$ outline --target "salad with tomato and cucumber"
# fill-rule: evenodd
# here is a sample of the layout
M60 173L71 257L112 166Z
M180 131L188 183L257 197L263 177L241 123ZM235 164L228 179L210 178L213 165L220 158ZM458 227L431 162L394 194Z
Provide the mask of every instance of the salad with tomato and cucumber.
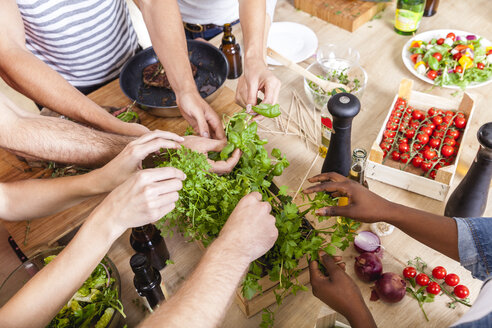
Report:
M457 86L463 89L472 85L476 85L492 80L492 44L488 41L474 34L449 32L444 32L438 36L430 39L424 40L423 36L428 32L418 35L409 42L407 56L408 54L414 71L418 76L425 77L433 81L435 85L442 86ZM409 66L408 61L405 65Z

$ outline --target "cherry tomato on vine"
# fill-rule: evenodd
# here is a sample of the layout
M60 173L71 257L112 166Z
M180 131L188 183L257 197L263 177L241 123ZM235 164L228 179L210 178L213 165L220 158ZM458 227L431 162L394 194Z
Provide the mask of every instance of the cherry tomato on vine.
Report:
M398 98L395 104L395 107L397 107L401 106L406 107L407 102L406 101L406 100L402 98Z
M437 172L434 168L429 174L430 178L435 179L435 178L437 174Z
M445 132L441 131L435 130L432 135L436 138L440 138L439 139L443 137L444 133Z
M449 111L449 110L445 112L445 116L453 116L456 114L452 111Z
M454 289L454 294L459 298L463 299L468 297L470 293L468 288L466 286L462 285L457 285Z
M438 283L434 282L430 282L427 287L426 289L428 293L435 295L438 295L440 293L441 289Z
M437 76L437 72L433 70L429 70L428 74L427 72L427 77L432 80L434 80Z
M443 119L443 122L447 124L448 126L453 120L453 116L446 115Z
M412 118L416 120L422 120L424 117L424 113L422 111L418 110L413 110L412 114Z
M434 107L431 107L427 112L429 116L434 116L436 112Z
M421 156L417 156L413 158L412 163L414 167L418 168L422 165L423 161L423 158Z
M414 150L418 150L422 148L422 144L418 143L414 143L413 148Z
M413 267L405 267L403 271L403 276L406 278L414 278L417 274L417 272L415 268Z
M457 73L463 73L463 67L459 65L455 67L454 72ZM459 52L459 55L458 59L454 59L457 60L462 56ZM454 57L453 55L453 59L456 55L458 55L457 53Z
M425 274L423 273L421 273L417 275L415 279L416 279L416 283L420 285L420 286L424 286L428 285L429 281L429 277Z
M399 161L400 157L400 153L399 152L395 150L395 152L394 150L391 154L392 159L395 161Z
M413 129L408 129L405 133L405 137L409 139L413 138L415 134L415 130Z
M389 151L391 149L391 145L388 143L383 141L382 143L381 141L380 147L382 150Z
M445 145L447 145L452 146L452 147L456 145L456 141L453 138L448 137L444 138L444 141L443 141Z
M435 116L432 118L432 122L437 126L438 126L442 123L443 119L441 116Z
M484 63L480 62L478 63L477 63L476 67L481 70L483 70L485 66Z
M429 146L433 148L437 148L440 144L440 139L435 138L431 138L429 142Z
M410 155L408 153L404 153L400 155L400 161L403 163L407 163L409 160Z
M427 124L427 127L431 128L433 131L436 127L437 126L433 123L431 122Z
M445 278L445 283L449 286L453 287L457 285L460 281L460 280L459 276L453 273L449 273Z
M454 147L446 145L442 147L441 152L443 156L448 157L454 154Z
M417 136L417 140L422 144L427 144L429 141L429 135L425 133L421 133Z
M409 147L408 143L404 143L402 141L399 145L399 150L401 153L405 153L409 151Z
M466 125L466 118L458 116L455 119L454 123L456 127L461 129L465 127Z
M435 52L432 56L438 60L439 61L443 60L442 59L442 54L438 52Z
M424 172L428 172L431 168L433 164L430 162L424 162L421 164L421 168Z
M386 130L383 132L383 136L386 138L394 138L396 134L396 132L394 131L390 131Z
M454 42L456 39L456 37L454 33L451 32L447 34L446 38L452 39Z
M429 136L430 135L433 133L433 129L427 126L426 126L422 128L421 127L421 131L425 134Z
M439 279L443 279L446 277L447 273L446 269L445 268L441 266L437 266L432 270L432 274L434 278Z
M457 139L458 139L460 134L458 130L456 130L450 129L449 131L448 129L447 136L449 136L456 140Z
M398 129L398 125L392 122L388 122L388 125L387 123L386 127L388 130L396 131Z
M419 122L415 121L413 121L410 123L410 127L414 129L418 129L420 125Z
M437 152L435 150L431 149L426 149L423 154L424 158L428 160L432 160L433 159L437 156Z

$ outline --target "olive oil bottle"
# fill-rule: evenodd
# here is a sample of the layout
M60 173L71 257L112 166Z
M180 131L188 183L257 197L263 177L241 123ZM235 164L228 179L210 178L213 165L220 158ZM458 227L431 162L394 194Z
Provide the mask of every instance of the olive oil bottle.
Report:
M395 22L394 29L398 34L405 35L410 35L414 34L417 30L423 15L426 1L424 0L398 0L395 18Z

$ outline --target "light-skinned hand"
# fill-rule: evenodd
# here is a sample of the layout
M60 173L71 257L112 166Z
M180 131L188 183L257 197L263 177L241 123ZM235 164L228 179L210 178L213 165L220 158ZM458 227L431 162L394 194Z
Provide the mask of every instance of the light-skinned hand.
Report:
M365 188L360 184L334 172L328 172L313 177L307 180L312 183L319 182L319 184L310 187L304 190L304 193L308 194L321 191L326 192L332 192L334 197L348 197L348 205L344 206L335 206L325 207L317 210L317 215L328 216L345 216L359 221L371 223L381 221L382 213L387 213L391 211L390 207L390 202Z
M270 214L271 210L271 205L267 202L262 202L261 194L257 192L253 192L243 197L234 209L220 233L219 239L223 240L228 247L233 249L240 256L250 262L258 258L267 252L274 244L278 236L278 231L275 225L275 218Z

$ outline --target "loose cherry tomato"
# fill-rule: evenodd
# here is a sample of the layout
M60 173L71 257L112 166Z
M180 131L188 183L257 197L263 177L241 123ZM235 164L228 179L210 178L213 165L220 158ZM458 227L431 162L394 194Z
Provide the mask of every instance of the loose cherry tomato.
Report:
M417 274L417 272L415 268L413 267L405 267L403 271L403 276L406 278L414 278Z
M442 147L441 152L443 156L448 157L454 154L454 147L446 145Z
M440 143L440 139L435 138L431 138L429 142L429 146L433 148L437 148L438 147Z
M415 130L413 129L408 129L405 133L405 137L409 139L413 138L415 134Z
M429 136L430 135L432 135L433 131L433 129L427 126L426 126L422 128L421 127L421 132Z
M427 111L429 116L434 116L436 112L434 107L432 107Z
M476 65L478 69L483 70L485 66L482 62L478 62L480 63L476 63L478 64Z
M428 293L435 295L438 295L440 293L441 289L438 283L434 282L430 282L427 287L426 289Z
M448 129L447 136L449 136L455 139L455 140L458 139L460 134L458 130L456 130L450 129L449 131Z
M399 146L399 150L401 153L405 153L409 151L409 145L406 143L400 143Z
M418 110L414 110L412 113L412 118L416 120L422 120L424 117L424 113L421 112L423 111Z
M453 55L453 59L456 61L458 61L463 55L463 54L459 52ZM461 68L461 72L458 72L461 73L462 73L463 70L461 66L456 66ZM455 68L455 72L457 72L458 74L457 70Z
M451 32L452 33L448 33L446 37L447 38L452 39L454 42L456 39L456 38L455 34Z
M406 164L409 160L410 156L408 153L404 153L400 155L400 160L401 162Z
M416 279L416 283L420 285L420 286L424 286L428 285L429 281L429 277L425 274L423 273L421 273L417 275L415 279Z
M437 266L432 270L432 274L434 278L439 279L443 279L446 277L447 273L446 269L445 268L441 266Z
M429 141L429 135L425 133L421 133L417 136L417 140L422 144L427 144Z
M432 118L432 122L437 126L438 126L442 123L443 119L441 116L435 116Z
M435 42L439 45L442 45L444 43L445 39L444 38L440 38Z
M462 285L459 285L454 288L454 294L459 298L463 299L468 297L470 293L468 288L466 286Z
M455 67L454 72L457 73L463 73L463 67L459 65Z
M414 64L416 64L418 57L422 55L418 54L412 54L410 57L410 58Z
M394 150L391 154L392 159L395 161L399 161L400 157L400 153L399 152L395 150L395 152Z
M453 287L457 285L460 281L460 280L459 276L453 273L449 273L445 278L445 283L449 286Z
M414 167L418 168L422 165L423 161L423 158L421 156L417 156L413 158L412 163Z
M466 118L458 116L455 119L454 123L456 127L461 129L465 127L466 125Z
M432 160L437 156L437 152L436 151L431 149L426 149L428 150L425 150L423 154L424 158L428 160Z
M434 80L437 76L437 72L433 70L429 70L428 74L427 72L427 77L432 80Z
M421 168L424 172L428 172L431 168L433 164L430 162L424 162L421 164Z
M442 54L438 52L435 52L432 56L438 60L439 61L443 60L442 59Z

